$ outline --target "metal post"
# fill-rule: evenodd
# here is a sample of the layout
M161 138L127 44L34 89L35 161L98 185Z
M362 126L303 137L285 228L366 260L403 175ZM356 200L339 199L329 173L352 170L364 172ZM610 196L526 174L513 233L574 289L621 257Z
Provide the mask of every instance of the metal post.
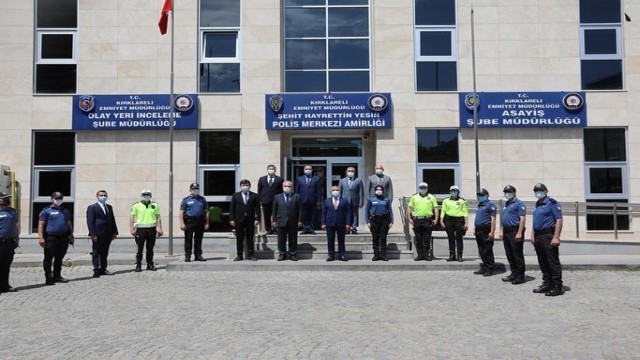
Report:
M576 236L579 240L580 237L579 230L579 203L577 200L575 203L575 216Z
M614 234L614 239L617 240L618 240L618 233L617 208L617 202L614 202L613 205L613 216Z
M171 48L170 71L170 101L169 108L170 106L169 119L169 141L170 145L169 154L169 200L168 239L168 255L173 257L173 137L174 107L174 10L174 0L171 3Z
M474 10L472 6L471 11L471 36L472 58L472 67L473 89L473 102L474 100L473 109L474 130L475 152L475 158L476 180L476 193L480 192L481 186L480 179L479 156L478 129L478 105L479 105L477 93L476 74L475 51L474 17Z

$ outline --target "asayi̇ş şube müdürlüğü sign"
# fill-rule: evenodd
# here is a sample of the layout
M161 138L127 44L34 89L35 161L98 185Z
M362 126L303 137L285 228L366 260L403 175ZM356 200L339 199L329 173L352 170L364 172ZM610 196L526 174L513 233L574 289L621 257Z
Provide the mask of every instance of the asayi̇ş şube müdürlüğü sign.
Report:
M331 93L329 94L266 94L265 99L265 129L270 130L298 130L321 129L387 129L392 127L391 95L387 93Z
M149 94L145 95L73 95L73 109L72 130L168 130L170 115L170 94ZM174 99L174 129L197 129L198 123L198 100L196 94L175 94Z
M500 128L504 127L523 128L527 127L546 128L581 127L587 127L586 96L584 92L478 92L478 128ZM470 128L474 127L473 114L474 99L472 93L459 93L460 112L460 128Z

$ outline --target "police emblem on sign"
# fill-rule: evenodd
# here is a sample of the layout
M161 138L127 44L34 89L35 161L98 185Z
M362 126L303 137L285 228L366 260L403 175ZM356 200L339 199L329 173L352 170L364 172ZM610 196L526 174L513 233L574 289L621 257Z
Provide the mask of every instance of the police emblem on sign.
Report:
M563 99L563 104L567 110L576 110L580 109L583 105L584 103L584 99L579 94L575 93L572 93L565 95Z
M178 110L182 112L184 112L190 110L193 106L193 100L190 96L186 95L179 95L174 98L174 107Z
M478 107L480 103L479 95L476 94L475 99L473 94L467 94L465 97L465 105L469 110L473 110L473 109Z
M281 110L284 102L283 98L280 96L276 95L269 98L269 103L272 110L277 113Z
M88 112L92 111L95 107L95 101L93 96L80 96L78 100L78 108L84 112Z
M388 101L386 97L384 95L380 94L376 94L371 96L368 100L368 105L371 110L378 112L382 111L386 109L388 105Z

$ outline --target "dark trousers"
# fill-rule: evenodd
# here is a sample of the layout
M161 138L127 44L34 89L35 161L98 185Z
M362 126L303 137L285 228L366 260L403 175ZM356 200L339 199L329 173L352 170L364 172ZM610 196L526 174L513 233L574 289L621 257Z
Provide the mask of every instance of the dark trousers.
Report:
M430 242L432 234L433 225L431 219L413 219L413 228L415 236L414 239L414 244L418 257L427 257L430 253Z
M316 211L316 203L301 203L301 210L300 208L303 226L303 230L313 231L315 227Z
M374 256L386 256L387 238L389 227L390 222L388 218L377 219L373 218L370 223L372 236L372 241Z
M279 226L277 229L278 241L278 252L280 255L285 254L295 255L297 250L297 223L292 224L294 225L289 225L282 227ZM287 252L287 239L289 247Z
M190 256L193 248L193 254L197 257L202 256L202 244L204 232L204 221L193 221L185 220L185 228L184 232L185 236L184 245L185 251L185 255Z
M554 233L546 233L539 235L534 232L535 248L539 265L543 275L543 282L551 286L562 286L562 273L561 264L559 258L559 247L555 247L551 246L551 241Z
M269 232L273 230L271 221L268 219L272 219L271 218L273 208L273 204L271 203L262 203L262 208L265 221L265 229L268 233Z
M6 243L0 243L0 292L6 292L9 288L9 279L10 267L13 261L15 252L14 249L15 248L13 240L9 241L7 238Z
M456 248L458 253L462 253L463 249L463 237L465 232L464 227L464 218L455 218L445 217L444 221L446 234L447 232L449 247L449 251L455 252Z
M44 256L43 265L45 276L48 278L55 277L59 277L61 274L62 262L69 246L69 236L65 234L66 235L47 235L45 239ZM51 268L52 264L53 260L53 273Z
M348 206L351 212L352 218L353 219L352 224L352 228L355 229L358 227L359 223L359 205L357 204L354 205L350 204Z
M346 231L345 226L328 226L326 227L328 246L328 256L333 257L335 253L335 239L337 234L338 244L338 256L343 257L345 254L345 237Z
M517 242L515 241L515 237L517 232L517 228L513 229L503 229L503 242L506 256L508 261L510 265L511 274L517 277L524 277L525 271L525 261L523 252L524 238ZM524 236L524 229L523 234Z
M491 225L480 225L475 227L475 235L478 248L478 252L482 262L481 268L488 270L492 270L495 264L495 260L493 251L494 241L493 239L490 240L488 235L491 229Z
M141 264L142 260L144 247L146 242L146 260L147 264L153 264L154 250L156 239L156 233L157 235L156 226L151 228L138 228L136 234L135 239L137 246L136 260L136 264Z
M92 244L92 260L94 271L106 270L108 265L107 259L112 238L110 237L108 238L98 237L97 241Z
M254 239L255 227L253 222L245 219L244 221L237 223L235 229L236 240L237 256L243 256L244 252L244 246L246 241L247 251L247 257L254 257Z

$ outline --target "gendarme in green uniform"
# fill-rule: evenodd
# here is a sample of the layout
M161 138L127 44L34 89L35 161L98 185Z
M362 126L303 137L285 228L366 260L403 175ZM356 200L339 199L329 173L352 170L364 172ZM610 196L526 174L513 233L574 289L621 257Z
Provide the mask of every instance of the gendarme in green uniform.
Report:
M414 194L410 199L408 205L412 210L412 217L429 217L434 215L434 211L438 206L437 202L436 197L429 193L424 197L419 194Z
M132 205L131 211L130 215L134 216L135 225L136 223L138 228L147 228L156 226L157 217L160 213L160 209L158 204L154 202L151 202L147 205L141 202L137 202Z
M442 206L442 216L457 217L468 217L467 201L463 198L459 198L456 200L450 199L452 198L448 198L443 201Z

